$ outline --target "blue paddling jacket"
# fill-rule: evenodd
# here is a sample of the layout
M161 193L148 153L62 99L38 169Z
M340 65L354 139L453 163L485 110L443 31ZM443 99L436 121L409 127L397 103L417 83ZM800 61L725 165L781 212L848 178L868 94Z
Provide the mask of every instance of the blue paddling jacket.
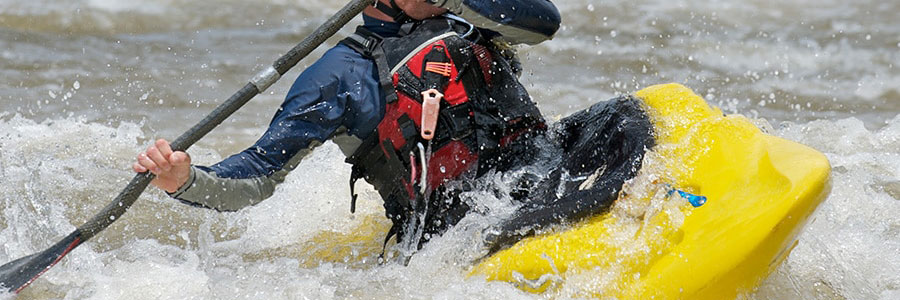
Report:
M289 91L284 102L275 114L267 130L253 146L211 166L192 166L190 180L170 196L189 203L222 211L233 211L258 203L272 195L276 185L284 181L286 175L292 170L317 146L332 139L348 157L373 133L385 114L386 96L379 82L378 71L373 61L342 43L330 49L317 61L300 74ZM510 44L536 44L551 38L560 26L560 15L549 0L437 0L437 5L475 25L488 36ZM401 29L399 24L381 21L364 15L364 28L383 37L396 37Z

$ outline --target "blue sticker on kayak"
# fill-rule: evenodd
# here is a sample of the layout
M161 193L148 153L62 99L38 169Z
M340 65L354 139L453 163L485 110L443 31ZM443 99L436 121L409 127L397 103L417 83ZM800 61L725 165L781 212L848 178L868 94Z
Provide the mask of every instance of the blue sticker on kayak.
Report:
M676 192L683 198L687 200L694 207L699 207L705 204L707 200L707 196L696 195L679 190L675 189L671 189L667 194L670 195Z

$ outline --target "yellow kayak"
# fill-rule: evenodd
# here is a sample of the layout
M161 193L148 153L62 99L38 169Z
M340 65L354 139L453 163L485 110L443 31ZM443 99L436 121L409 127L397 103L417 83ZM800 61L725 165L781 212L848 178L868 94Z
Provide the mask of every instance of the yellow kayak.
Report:
M725 116L687 88L676 83L649 87L633 95L641 100L654 126L656 146L645 154L642 166L636 177L626 183L609 212L554 232L527 238L476 263L469 273L489 280L506 281L530 292L557 293L567 296L625 299L732 299L751 290L786 258L796 243L797 236L810 215L830 191L830 165L822 154L808 147L764 133L742 115ZM308 241L259 253L260 258L274 255L299 257L303 267L313 267L326 262L341 262L352 267L369 268L382 249L382 239L391 223L378 214L368 215L350 232L323 232ZM705 205L695 207L673 190L706 197Z
M796 244L796 238L811 214L830 192L830 165L824 155L808 147L764 133L748 119L739 115L724 115L687 88L676 83L649 87L633 94L641 100L654 126L657 144L646 156L637 177L626 184L609 213L594 217L563 231L528 238L481 261L473 267L471 274L489 279L512 282L523 289L536 292L564 289L567 295L624 299L732 299L751 290L786 258ZM673 189L707 197L706 204L694 208Z

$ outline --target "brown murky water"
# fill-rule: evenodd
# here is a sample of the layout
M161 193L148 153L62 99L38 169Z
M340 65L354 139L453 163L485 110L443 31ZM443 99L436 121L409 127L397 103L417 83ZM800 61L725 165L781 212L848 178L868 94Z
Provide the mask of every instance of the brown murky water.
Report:
M900 198L900 45L900 1L643 1L566 0L556 3L563 13L565 25L553 41L519 51L526 69L522 79L547 116L562 116L608 98L657 83L680 82L727 112L768 120L777 135L802 142L827 154L834 167L834 190L801 237L791 257L750 299L894 299L900 297ZM115 0L29 1L0 0L0 199L4 207L0 220L0 262L37 251L83 222L107 202L130 177L128 166L133 155L153 137L176 137L338 9L342 3L280 0L245 1ZM464 262L453 236L440 241L404 267L359 268L350 263L303 268L302 255L287 250L324 232L348 230L378 212L378 197L369 190L361 215L352 218L347 212L347 170L336 147L326 146L303 164L303 174L293 174L274 197L259 206L236 213L220 214L182 206L155 191L144 197L123 221L75 252L24 293L23 298L105 299L370 298L529 298L509 285L463 277ZM248 146L260 135L298 72L322 52L323 47L191 150L200 163L210 163Z

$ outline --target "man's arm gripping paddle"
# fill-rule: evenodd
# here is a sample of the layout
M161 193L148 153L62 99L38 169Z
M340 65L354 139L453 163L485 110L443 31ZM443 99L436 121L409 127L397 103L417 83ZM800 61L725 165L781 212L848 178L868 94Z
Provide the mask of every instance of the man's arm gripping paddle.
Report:
M297 45L280 58L270 67L256 75L243 87L203 119L169 145L168 150L174 153L183 152L217 126L256 95L269 87L303 58L361 12L367 5L371 4L372 0L353 0ZM144 172L136 175L114 200L104 207L102 211L60 241L44 251L23 257L8 263L0 267L0 284L9 292L18 293L59 261L73 249L103 230L125 213L147 186L155 177L154 172ZM170 178L161 178L155 183L165 185ZM158 155L163 156L163 152L157 144ZM172 154L166 152L168 158L173 159ZM139 166L133 166L137 171ZM170 167L154 165L156 167Z

